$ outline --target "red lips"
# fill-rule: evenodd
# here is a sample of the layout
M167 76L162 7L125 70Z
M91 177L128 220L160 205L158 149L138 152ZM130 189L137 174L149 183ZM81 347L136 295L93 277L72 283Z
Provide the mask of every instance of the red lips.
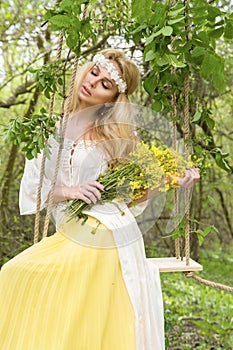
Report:
M91 96L91 93L89 89L84 85L82 87L82 92L87 95Z

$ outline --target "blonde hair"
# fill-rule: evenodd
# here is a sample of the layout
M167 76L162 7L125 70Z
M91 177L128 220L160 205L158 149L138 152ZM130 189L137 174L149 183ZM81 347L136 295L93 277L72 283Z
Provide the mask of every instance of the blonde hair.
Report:
M125 158L134 147L135 139L135 124L133 112L128 97L131 94L135 91L139 83L140 77L139 71L136 65L130 60L127 57L121 50L113 49L106 49L99 52L108 59L116 62L121 70L122 76L127 86L126 93L117 93L114 103L106 108L104 105L100 107L98 115L92 127L91 137L97 141L97 143L101 145L112 159ZM74 113L78 110L79 105L78 92L85 76L94 66L95 62L88 62L81 67L77 76L71 102L70 111Z

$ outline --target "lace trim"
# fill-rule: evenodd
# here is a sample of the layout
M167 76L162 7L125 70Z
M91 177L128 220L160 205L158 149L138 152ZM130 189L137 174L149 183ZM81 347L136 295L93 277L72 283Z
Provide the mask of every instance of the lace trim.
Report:
M75 142L74 140L69 139L65 138L64 140L63 149L70 150L75 148L82 149L95 148L96 146L96 141L94 140L79 140ZM54 147L59 147L59 142L57 141L52 137L49 142L50 145Z

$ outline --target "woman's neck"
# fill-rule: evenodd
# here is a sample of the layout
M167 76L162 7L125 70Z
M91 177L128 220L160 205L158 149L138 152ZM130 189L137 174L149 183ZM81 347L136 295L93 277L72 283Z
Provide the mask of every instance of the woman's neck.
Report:
M91 108L87 108L87 109L78 110L78 111L71 113L68 123L67 131L66 133L66 137L75 140L84 138L90 133L93 126L93 122L95 121L96 117L96 109Z

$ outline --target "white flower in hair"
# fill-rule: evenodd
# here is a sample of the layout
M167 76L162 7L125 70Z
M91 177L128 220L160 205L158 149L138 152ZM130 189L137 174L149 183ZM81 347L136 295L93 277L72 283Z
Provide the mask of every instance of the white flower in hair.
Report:
M126 91L127 87L126 83L119 75L115 67L110 61L109 59L105 58L106 57L102 54L96 54L93 59L93 61L96 65L100 65L106 69L110 75L111 79L115 81L116 85L118 86L118 90L120 93L124 93Z

